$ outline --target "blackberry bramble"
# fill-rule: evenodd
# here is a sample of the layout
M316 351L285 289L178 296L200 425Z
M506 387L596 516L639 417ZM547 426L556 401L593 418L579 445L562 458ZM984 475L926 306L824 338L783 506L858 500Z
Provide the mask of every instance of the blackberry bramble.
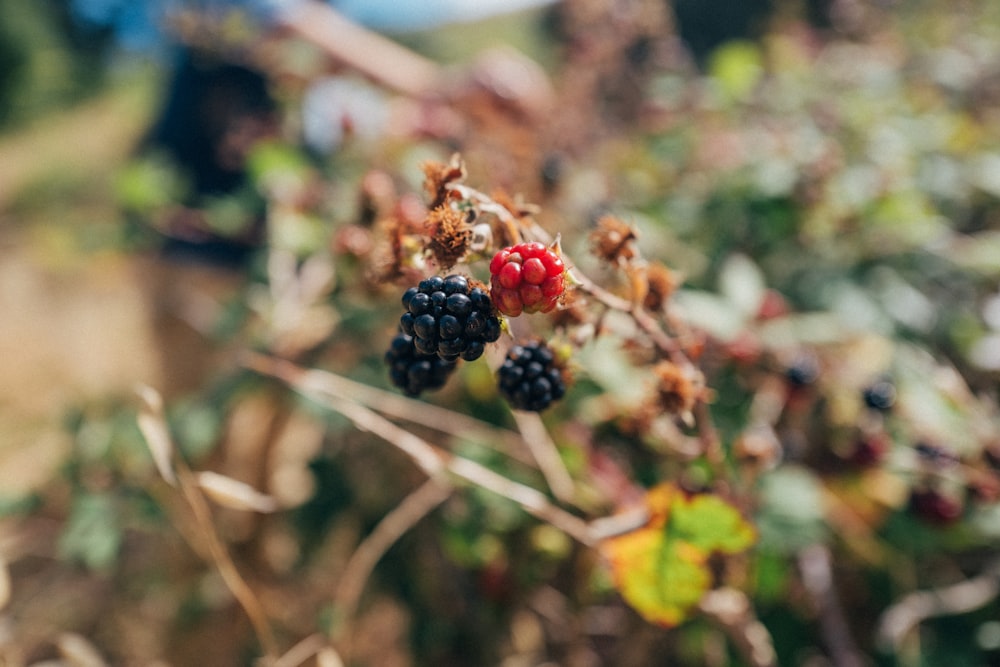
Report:
M512 406L520 410L542 411L565 394L566 387L562 372L555 360L555 356L551 348L543 342L536 341L513 346L498 371L499 389Z
M422 391L437 389L443 386L457 365L457 361L445 361L436 354L423 354L414 347L414 337L400 332L393 339L388 350L385 354L385 361L389 367L389 373L392 383L411 396L418 396Z
M445 278L434 276L421 281L418 286L409 288L401 299L406 312L400 317L400 326L403 332L412 337L415 349L422 354L435 355L446 361L454 361L460 358L471 361L481 357L486 343L495 342L501 334L500 323L488 294L482 287L470 285L468 279L460 275L451 275Z
M556 251L538 242L530 242L507 247L496 253L490 264L491 282L491 297L500 313L513 317L522 313L549 312L556 306L565 289L565 266Z

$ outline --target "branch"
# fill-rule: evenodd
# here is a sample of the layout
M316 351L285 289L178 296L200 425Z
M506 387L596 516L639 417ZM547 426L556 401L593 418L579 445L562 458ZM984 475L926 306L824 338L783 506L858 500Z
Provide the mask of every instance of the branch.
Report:
M243 356L243 365L257 373L277 379L288 385L301 384L309 386L319 394L350 397L355 401L386 415L435 430L456 437L496 445L499 450L519 462L531 465L534 461L530 448L521 435L507 429L428 403L410 398L365 384L327 371L304 369L280 358L249 352Z
M334 598L337 617L333 620L349 621L354 615L364 587L378 561L398 539L449 496L454 487L444 478L431 478L415 491L410 494L381 520L375 528L356 549L342 571ZM341 632L349 626L349 622L340 626Z
M722 588L706 592L699 604L699 610L723 628L741 654L752 667L776 667L778 663L771 636L766 628L757 618L745 593L734 588Z
M543 422L537 413L518 410L513 410L512 414L518 427L549 487L556 498L565 503L572 503L575 492L574 483L559 454L557 448Z
M200 487L198 478L177 455L162 412L162 400L158 392L148 387L142 387L139 392L144 404L139 419L140 428L154 457L161 476L169 483L175 483L179 488L194 517L198 529L207 546L210 556L226 585L247 614L265 654L265 661L270 664L274 662L278 653L278 645L262 605L253 591L240 574L215 527L209 505Z
M585 521L551 503L544 494L535 489L506 478L473 461L452 455L438 448L416 435L400 427L374 411L354 401L353 397L332 393L336 388L325 384L318 388L315 379L319 371L307 371L287 363L283 379L295 391L324 405L348 418L358 429L375 434L405 453L430 477L436 479L446 472L514 501L530 514L555 526L585 545L592 545L594 541Z
M852 636L834 587L830 551L825 545L814 544L799 551L799 567L801 571L803 584L812 597L819 611L820 628L833 664L839 667L862 667L864 663L862 656Z
M1000 595L1000 559L991 563L982 574L945 587L924 591L910 593L894 604L883 613L879 623L877 635L879 642L887 648L898 649L908 634L920 623L930 618L938 616L962 614L981 608Z

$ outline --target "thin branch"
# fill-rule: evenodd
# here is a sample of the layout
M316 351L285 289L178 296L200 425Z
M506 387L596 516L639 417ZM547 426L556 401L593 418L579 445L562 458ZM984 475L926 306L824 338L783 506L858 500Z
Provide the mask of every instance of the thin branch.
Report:
M833 578L831 556L828 548L821 544L815 544L803 549L799 554L799 567L801 571L803 584L813 599L819 612L820 630L828 649L832 663L837 667L861 667L864 663L862 656L852 636L841 605L837 597Z
M353 401L351 397L334 395L328 391L320 392L310 380L312 371L301 371L297 373L287 373L284 379L293 390L324 405L348 418L360 430L373 433L404 452L431 478L437 478L446 471L460 478L512 500L530 514L553 525L584 544L590 545L594 542L585 521L553 504L544 494L535 489L506 478L473 461L452 455L438 448L416 435L400 427L374 411Z
M520 435L512 431L454 411L355 381L328 371L304 369L282 359L251 352L244 355L243 365L258 373L278 379L287 384L306 383L319 393L337 396L349 396L358 403L374 409L385 415L439 431L456 438L463 438L486 444L496 445L500 451L521 463L534 464L528 445Z
M565 503L572 503L575 492L574 483L559 454L557 448L540 416L536 413L517 410L513 410L512 414L518 427L549 487L556 498Z
M296 644L270 666L273 667L297 667L318 654L323 651L333 651L326 638L319 634L314 634L305 638Z
M923 621L933 617L968 613L984 606L1000 595L1000 559L991 563L984 572L976 576L951 585L935 589L910 593L887 609L882 615L879 623L877 635L880 643L890 649L898 649L908 634Z
M703 597L698 608L709 618L722 627L748 664L754 667L777 667L777 658L771 636L766 628L757 618L746 594L734 588L722 588L709 591Z
M446 478L431 478L409 495L382 519L375 528L355 550L341 573L334 599L336 614L333 625L338 625L341 633L349 627L364 588L376 564L388 550L404 534L448 497L453 488Z
M203 536L206 540L209 552L224 582L245 611L257 635L268 662L273 662L278 654L278 647L272 629L262 606L256 595L240 574L215 528L209 506L198 485L197 480L191 470L181 462L177 460L175 467L181 491L191 510Z
M204 540L209 555L227 586L247 614L265 654L265 661L269 664L273 662L278 654L278 646L270 624L260 602L253 591L239 573L215 527L209 504L202 491L198 478L177 454L162 409L162 400L158 392L148 387L144 387L139 391L145 407L138 417L141 432L157 460L157 467L165 480L178 486L194 517L199 536Z

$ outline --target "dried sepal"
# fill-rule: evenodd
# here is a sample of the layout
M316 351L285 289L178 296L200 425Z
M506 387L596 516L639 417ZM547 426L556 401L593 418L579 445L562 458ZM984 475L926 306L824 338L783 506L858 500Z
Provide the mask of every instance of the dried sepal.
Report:
M597 227L590 235L592 250L597 257L614 264L631 260L639 255L633 242L637 237L636 230L615 216L605 215L598 220Z
M448 200L450 193L448 186L452 183L464 181L466 174L466 170L464 162L459 154L454 153L447 164L433 161L424 162L421 166L424 176L423 187L430 201L429 207L433 209L439 206Z
M271 496L260 492L243 482L221 474L209 471L203 471L196 474L197 483L207 496L220 505L232 509L265 513L271 513L278 509L277 501Z
M467 252L472 235L472 227L466 220L466 215L445 203L429 211L425 225L427 233L430 237L427 248L441 269L446 270L455 265Z

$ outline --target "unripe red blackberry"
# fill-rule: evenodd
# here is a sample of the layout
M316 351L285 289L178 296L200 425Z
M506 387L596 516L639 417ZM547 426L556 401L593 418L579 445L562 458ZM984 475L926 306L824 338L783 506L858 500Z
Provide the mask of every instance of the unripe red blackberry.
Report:
M418 395L423 391L437 389L443 386L458 364L455 360L447 361L435 354L423 354L414 347L414 337L400 332L392 341L388 350L385 354L385 360L389 368L391 382L412 397Z
M409 288L401 298L406 311L400 318L400 326L403 332L413 337L413 344L418 352L429 355L434 354L449 362L460 358L471 361L481 357L487 343L496 341L500 337L501 327L488 294L482 287L470 285L468 279L460 275L451 275L445 278L434 276L421 281L418 286Z
M513 346L498 371L499 390L515 409L534 411L542 411L565 394L566 387L561 368L557 364L552 349L542 342L535 341Z
M491 281L490 290L492 300L501 313L513 317L523 313L548 312L554 309L565 289L565 265L556 251L538 242L530 242L507 247L496 253L490 264Z

